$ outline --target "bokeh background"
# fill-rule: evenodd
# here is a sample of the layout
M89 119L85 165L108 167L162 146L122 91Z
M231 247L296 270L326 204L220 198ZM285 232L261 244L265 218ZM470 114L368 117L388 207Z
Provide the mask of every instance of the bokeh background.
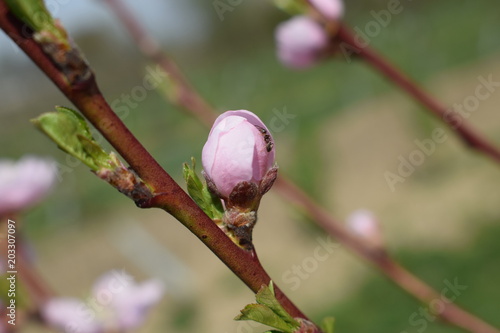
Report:
M374 211L380 221L388 250L409 269L440 291L456 279L467 287L455 302L499 327L500 229L500 169L491 160L466 148L447 128L447 139L402 183L397 183L392 192L383 175L387 171L396 173L400 161L418 148L414 140L430 139L433 129L446 127L359 60L348 63L341 57L300 73L282 67L275 57L273 30L278 23L288 18L268 1L242 1L220 17L211 1L144 0L140 2L126 1L162 46L177 62L198 89L220 112L230 109L249 109L268 123L285 111L294 116L274 130L280 171L298 183L341 220L360 207ZM52 156L61 164L61 179L45 202L23 215L23 231L29 240L40 276L61 295L85 297L97 277L110 269L125 269L138 280L156 277L165 282L167 294L139 332L264 332L265 327L231 321L238 311L253 300L253 294L193 236L175 220L161 211L136 209L133 203L69 158L33 127L28 120L59 105L72 106L8 39L0 33L0 157L18 158L26 154ZM337 332L461 332L432 319L421 321L420 304L341 246L296 284L286 280L294 266L301 266L327 238L300 212L272 191L264 200L254 238L262 261L273 278L305 312L317 320L328 314L336 317ZM500 80L500 12L496 0L446 0L438 1L402 1L403 10L369 42L451 108L475 93L479 76ZM169 173L181 182L181 163L199 157L209 130L167 102L162 91L151 91L127 107L122 94L131 94L154 65L145 61L106 5L99 1L52 1L53 13L62 20L93 66L104 94L123 111L123 120ZM500 146L500 91L495 91L466 119ZM370 11L386 9L389 1L357 0L346 3L346 22L363 30L368 22L375 21ZM33 324L22 332L44 332L48 329Z

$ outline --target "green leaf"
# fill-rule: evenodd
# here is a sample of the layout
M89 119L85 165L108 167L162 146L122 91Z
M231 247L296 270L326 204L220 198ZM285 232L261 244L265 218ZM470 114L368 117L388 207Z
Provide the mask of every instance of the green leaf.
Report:
M286 333L293 333L296 329L300 327L300 323L291 317L284 309L275 297L273 284L271 280L269 287L264 284L256 295L257 304L248 304L234 320L252 320L278 329ZM267 331L271 333L276 331Z
M335 319L332 317L327 317L323 319L322 328L324 332L325 333L334 333L334 329Z
M103 150L101 146L100 147L93 139L77 134L77 138L78 138L82 146L84 151L90 156L91 156L95 163L100 168L104 168L111 169L116 165L112 163L113 158Z
M203 183L203 192L202 190L203 196L205 201L211 203L209 204L210 212L210 216L214 219L218 219L218 220L222 219L223 213L224 213L224 209L222 205L221 199L211 193L205 183Z
M292 317L286 311L281 305L276 298L274 292L274 286L272 280L269 287L263 286L256 295L256 299L258 303L264 305L268 307L281 318L292 327L297 327L301 325Z
M14 14L18 18L29 25L32 29L36 31L45 30L55 23L54 22L44 3L44 1L40 0L6 0L7 5Z
M61 113L66 114L69 116L74 117L78 124L79 128L81 128L82 134L83 134L91 139L92 135L90 129L85 119L81 114L74 110L61 106L55 106L56 111Z
M6 4L16 17L25 23L37 33L43 32L46 37L51 36L54 41L69 45L66 33L62 27L58 25L49 12L46 7L43 0L6 0Z
M187 189L189 194L201 209L213 220L217 219L221 219L224 211L222 205L221 200L210 192L205 182L202 182L198 176L195 170L196 165L193 157L192 160L192 168L186 163L184 163L183 168L183 175L187 185Z
M93 138L88 125L83 117L75 111L67 108L56 106L56 112L49 112L41 115L32 121L39 129L56 143L59 148L80 160L93 170L96 171L102 168L112 169L116 166L109 154L106 153Z
M241 309L241 314L236 317L235 316L235 320L251 320L273 327L281 330L288 333L292 333L291 327L278 315L272 311L269 307L259 304L248 304L242 311Z

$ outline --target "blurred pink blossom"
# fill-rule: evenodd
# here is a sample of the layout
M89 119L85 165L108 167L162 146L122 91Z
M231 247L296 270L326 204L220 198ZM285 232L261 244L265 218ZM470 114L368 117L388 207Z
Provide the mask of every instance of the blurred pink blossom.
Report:
M347 225L350 230L356 235L361 238L369 242L374 246L381 248L383 247L383 240L378 220L371 211L361 209L353 212L347 219Z
M252 112L246 110L226 111L216 119L202 152L202 163L205 172L215 185L222 196L227 198L237 184L244 181L252 182L258 185L275 163L275 154L274 141L269 131L263 122Z
M42 314L45 321L50 325L64 332L85 333L98 333L103 331L104 327L101 321L90 307L79 299L73 298L62 298L56 298L49 300L42 310Z
M74 298L56 298L49 301L42 310L42 315L48 324L66 332L83 333L102 333L106 331L121 331L138 328L144 321L151 307L160 301L164 292L163 284L157 280L149 280L139 283L135 283L130 276L123 272L112 271L105 274L97 280L92 289L92 295L85 301Z
M57 168L54 161L30 156L25 156L17 162L11 160L1 159L0 162L0 215L17 212L27 208L40 201L49 191L53 185L57 175Z
M344 12L344 4L342 0L309 0L312 5L323 15L327 18L331 20L337 21L343 16Z
M299 69L309 67L315 64L321 58L321 52L328 46L328 37L322 26L311 18L306 16L296 16L287 21L282 23L276 28L275 35L277 46L277 51L278 57L283 64L290 67Z

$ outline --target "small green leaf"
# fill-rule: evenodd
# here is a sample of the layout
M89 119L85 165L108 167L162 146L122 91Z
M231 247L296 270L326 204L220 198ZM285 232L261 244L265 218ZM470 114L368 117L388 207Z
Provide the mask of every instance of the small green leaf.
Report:
M46 37L51 36L53 40L63 44L69 45L66 33L62 27L58 25L49 12L46 7L43 0L6 0L6 4L16 17L25 23L36 32L39 33L43 32Z
M61 106L55 106L56 111L60 112L61 113L66 114L70 116L75 118L75 119L78 123L78 125L84 135L90 138L92 137L89 126L88 125L85 119L81 114L74 110Z
M75 111L67 108L56 106L56 112L49 112L41 115L32 121L37 127L57 144L60 149L79 159L93 170L96 171L102 168L112 169L115 165L112 158L99 145L92 136L88 125L82 116Z
M203 184L196 173L195 170L194 158L193 160L193 165L192 169L187 163L184 163L183 168L183 173L187 186L188 192L193 199L198 205L198 206L204 210L206 214L213 218L213 216L210 216L211 210L209 209L209 205L205 200L203 193Z
M203 189L202 193L205 200L210 203L209 207L211 212L210 214L213 220L214 219L218 219L218 220L222 219L223 213L224 213L224 209L222 205L221 199L211 193L205 183L203 183Z
M281 305L276 298L274 292L274 286L271 280L269 287L263 286L256 295L256 299L258 303L264 305L268 307L281 318L292 327L297 327L301 325L292 317L286 311Z
M325 333L334 333L334 329L335 319L332 317L327 317L323 319L322 328L324 332Z
M269 307L261 304L248 304L242 311L241 309L241 314L236 317L235 320L252 320L281 330L288 333L292 333L291 327L278 315L272 311Z
M7 5L12 12L21 20L29 25L33 30L37 31L44 30L48 28L54 24L53 20L44 3L44 1L40 0L6 0Z
M268 287L273 296L275 296L274 284L275 283L271 280Z
M249 304L242 310L240 315L235 318L235 320L252 320L281 330L286 333L291 333L301 326L299 322L298 322L286 312L276 298L274 292L274 287L272 281L269 286L270 287L263 285L256 295L257 304Z
M94 140L82 135L78 134L77 133L77 137L82 145L84 151L93 158L95 164L102 168L103 167L109 169L113 168L114 164L111 163L110 155L105 152Z
M196 172L195 169L196 166L194 158L192 158L192 168L186 163L184 163L183 168L183 175L185 180L187 184L188 193L202 210L213 220L217 219L221 219L223 214L223 209L222 205L221 200L212 194L208 189L205 183L201 181Z

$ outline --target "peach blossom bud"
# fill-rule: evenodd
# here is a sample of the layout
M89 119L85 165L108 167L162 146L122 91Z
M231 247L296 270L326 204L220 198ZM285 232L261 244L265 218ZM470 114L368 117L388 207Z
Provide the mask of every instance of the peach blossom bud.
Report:
M379 248L383 248L383 241L380 228L379 223L373 213L367 210L357 210L350 215L347 219L347 225L350 230L356 235L361 238L371 243L371 245L375 246Z
M277 44L277 51L278 57L283 64L289 67L300 69L309 67L317 63L321 56L322 51L328 46L328 37L322 26L311 18L306 16L297 16L287 21L282 23L276 28L275 37Z
M343 16L344 12L344 4L342 0L309 0L312 5L323 15L327 18L331 20L337 21Z
M274 141L271 134L263 122L252 112L245 110L228 111L219 116L214 123L202 152L202 162L205 174L210 181L215 186L218 193L222 198L228 198L238 184L244 182L254 184L259 188L263 179L273 167L275 162L275 152Z

